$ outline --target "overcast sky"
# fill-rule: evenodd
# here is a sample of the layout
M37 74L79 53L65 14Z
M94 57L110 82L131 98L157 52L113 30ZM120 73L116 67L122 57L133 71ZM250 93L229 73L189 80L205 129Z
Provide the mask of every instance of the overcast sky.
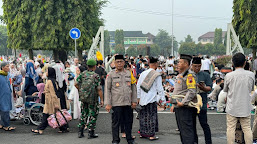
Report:
M110 0L106 7L102 11L102 17L105 21L105 28L112 31L118 29L122 29L125 31L143 31L144 34L149 32L155 35L158 33L158 29L162 29L167 30L171 35L172 27L172 19L171 15L172 11L172 0ZM186 35L189 34L193 37L194 41L198 41L198 37L205 33L209 31L213 31L217 28L222 28L225 32L227 28L227 23L231 23L233 12L232 8L233 4L233 0L174 0L174 35L178 41L183 40ZM0 15L2 15L3 11L1 8ZM2 0L1 1L1 6L2 8Z

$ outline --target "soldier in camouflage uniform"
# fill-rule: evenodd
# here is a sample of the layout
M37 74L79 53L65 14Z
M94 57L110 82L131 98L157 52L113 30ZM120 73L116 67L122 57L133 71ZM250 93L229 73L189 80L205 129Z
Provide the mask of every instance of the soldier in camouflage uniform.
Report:
M80 138L84 137L84 133L83 132L86 125L87 124L88 129L88 139L95 138L99 137L98 136L98 135L94 133L96 126L96 122L99 111L98 102L98 97L100 96L101 101L100 103L102 107L103 105L103 97L102 88L100 84L100 79L99 75L94 72L96 68L96 61L92 59L87 60L88 70L80 74L77 79L77 86L79 90L79 98L81 102L81 116L79 126L78 124L79 130L78 137ZM87 120L89 120L89 121L88 125Z

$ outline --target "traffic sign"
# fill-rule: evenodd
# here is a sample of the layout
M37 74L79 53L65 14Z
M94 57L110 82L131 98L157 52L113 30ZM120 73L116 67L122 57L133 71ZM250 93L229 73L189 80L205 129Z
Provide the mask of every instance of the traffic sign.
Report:
M75 40L75 39L79 39L81 35L81 33L79 29L77 28L73 28L69 31L71 32L69 33L71 38Z

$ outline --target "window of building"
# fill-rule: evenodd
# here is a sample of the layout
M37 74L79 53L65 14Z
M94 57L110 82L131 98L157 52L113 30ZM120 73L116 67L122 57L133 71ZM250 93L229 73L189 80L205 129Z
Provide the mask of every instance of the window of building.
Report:
M138 41L141 42L145 42L147 40L143 38L139 38Z
M130 42L134 42L138 41L134 38L130 39Z

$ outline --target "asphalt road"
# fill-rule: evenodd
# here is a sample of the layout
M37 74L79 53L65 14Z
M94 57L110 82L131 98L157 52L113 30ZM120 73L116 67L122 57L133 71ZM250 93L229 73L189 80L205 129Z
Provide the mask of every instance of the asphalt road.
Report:
M59 130L55 130L49 127L45 130L43 135L34 135L29 131L33 128L37 127L33 125L25 126L22 121L17 121L11 122L11 126L15 126L18 128L13 132L6 132L2 130L0 132L0 144L110 144L112 139L111 132L111 115L102 111L99 115L97 122L97 127L96 131L99 135L99 138L91 140L86 139L88 138L77 139L77 127L78 121L74 120L69 123L70 127L70 133L60 134L56 132ZM159 113L159 126L160 132L157 133L160 139L157 141L150 142L149 140L139 138L139 134L137 134L137 130L139 129L139 125L138 120L134 119L133 128L133 135L137 136L136 141L139 144L150 144L154 143L163 144L181 144L179 134L175 129L177 128L175 119L175 115L168 112L163 113ZM219 114L210 112L208 115L208 121L211 128L213 143L216 144L226 144L226 114ZM199 138L199 143L204 144L204 138L202 129L198 122L197 126L198 126L197 130ZM122 139L121 144L126 144L125 139Z

